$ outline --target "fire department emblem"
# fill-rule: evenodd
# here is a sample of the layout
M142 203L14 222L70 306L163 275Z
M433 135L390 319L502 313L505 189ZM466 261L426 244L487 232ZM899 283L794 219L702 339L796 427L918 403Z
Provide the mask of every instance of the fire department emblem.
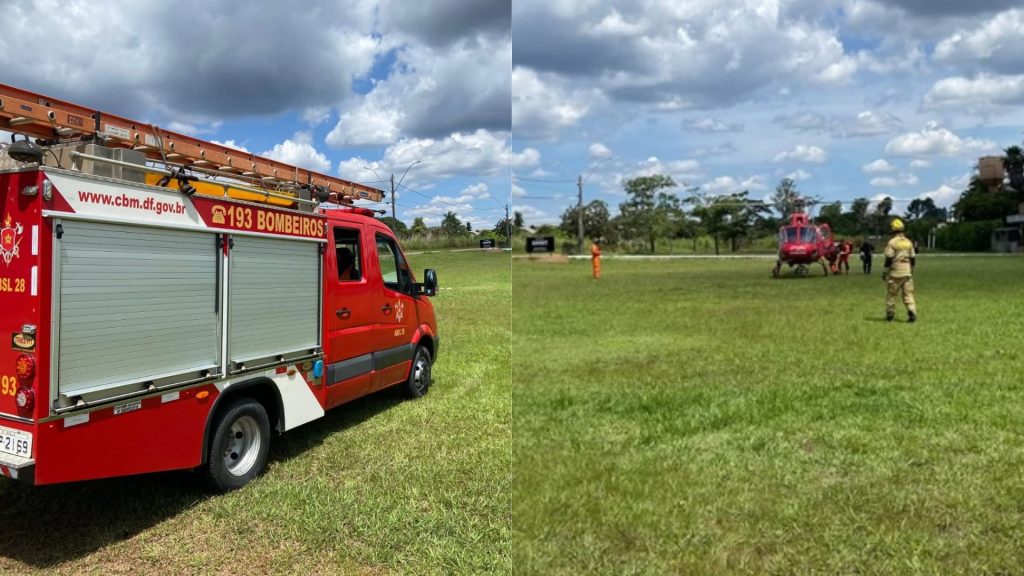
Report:
M10 214L5 218L3 228L0 228L0 256L6 264L10 264L13 259L19 255L20 236L23 231L23 227L17 223L13 223Z
M395 306L395 317L398 322L400 322L403 320L404 312L404 302L398 301Z

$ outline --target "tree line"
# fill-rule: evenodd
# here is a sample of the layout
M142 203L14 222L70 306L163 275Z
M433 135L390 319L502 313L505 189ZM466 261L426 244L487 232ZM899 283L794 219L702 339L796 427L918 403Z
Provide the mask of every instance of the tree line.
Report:
M680 195L671 191L678 186L669 175L655 175L633 178L622 183L627 199L618 206L618 214L613 216L607 202L594 200L582 207L583 231L586 238L600 238L606 244L654 252L660 239L690 239L695 251L698 238L710 238L716 255L724 249L735 251L760 239L775 235L779 227L796 211L819 205L815 220L819 223L828 223L837 237L858 237L886 234L891 217L899 216L905 220L909 237L923 240L931 231L937 230L940 247L957 250L988 250L988 237L992 229L998 226L1024 202L1024 154L1019 146L1005 148L1003 162L1009 182L990 190L977 176L973 177L950 209L940 207L929 197L912 199L902 212L896 209L894 198L886 197L876 203L863 196L845 204L838 201L822 203L818 197L801 195L793 179L783 178L768 201L751 200L748 191L720 194L704 193L697 187L686 187ZM568 237L576 237L580 207L572 205L563 212L558 228Z

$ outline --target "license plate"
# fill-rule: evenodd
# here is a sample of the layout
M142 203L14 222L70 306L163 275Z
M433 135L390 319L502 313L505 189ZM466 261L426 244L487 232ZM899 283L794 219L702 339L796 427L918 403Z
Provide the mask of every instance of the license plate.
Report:
M27 458L31 457L32 451L32 437L31 433L24 432L6 427L0 425L0 452Z

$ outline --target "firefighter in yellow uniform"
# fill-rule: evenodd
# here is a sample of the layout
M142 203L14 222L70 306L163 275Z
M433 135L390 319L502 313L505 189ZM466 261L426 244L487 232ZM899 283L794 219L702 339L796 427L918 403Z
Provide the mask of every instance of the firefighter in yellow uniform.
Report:
M908 314L908 322L915 322L917 316L912 275L916 260L916 255L913 244L904 234L905 229L904 223L897 217L891 224L891 229L894 234L884 249L884 271L882 275L887 284L886 309L886 321L892 321L895 315L896 301L897 296L901 295Z
M600 240L594 239L591 246L592 270L594 280L600 278L601 268L600 259L601 255Z

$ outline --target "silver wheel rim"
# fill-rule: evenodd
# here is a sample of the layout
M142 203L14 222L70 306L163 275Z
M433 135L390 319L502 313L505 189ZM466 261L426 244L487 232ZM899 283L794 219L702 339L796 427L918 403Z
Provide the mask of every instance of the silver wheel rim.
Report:
M229 473L235 476L242 476L248 473L254 466L261 448L262 440L257 422L252 416L244 415L232 422L229 432L229 437L223 455L223 462Z
M424 355L418 355L414 367L414 384L418 390L425 390L429 384L430 378L430 372L431 368Z

